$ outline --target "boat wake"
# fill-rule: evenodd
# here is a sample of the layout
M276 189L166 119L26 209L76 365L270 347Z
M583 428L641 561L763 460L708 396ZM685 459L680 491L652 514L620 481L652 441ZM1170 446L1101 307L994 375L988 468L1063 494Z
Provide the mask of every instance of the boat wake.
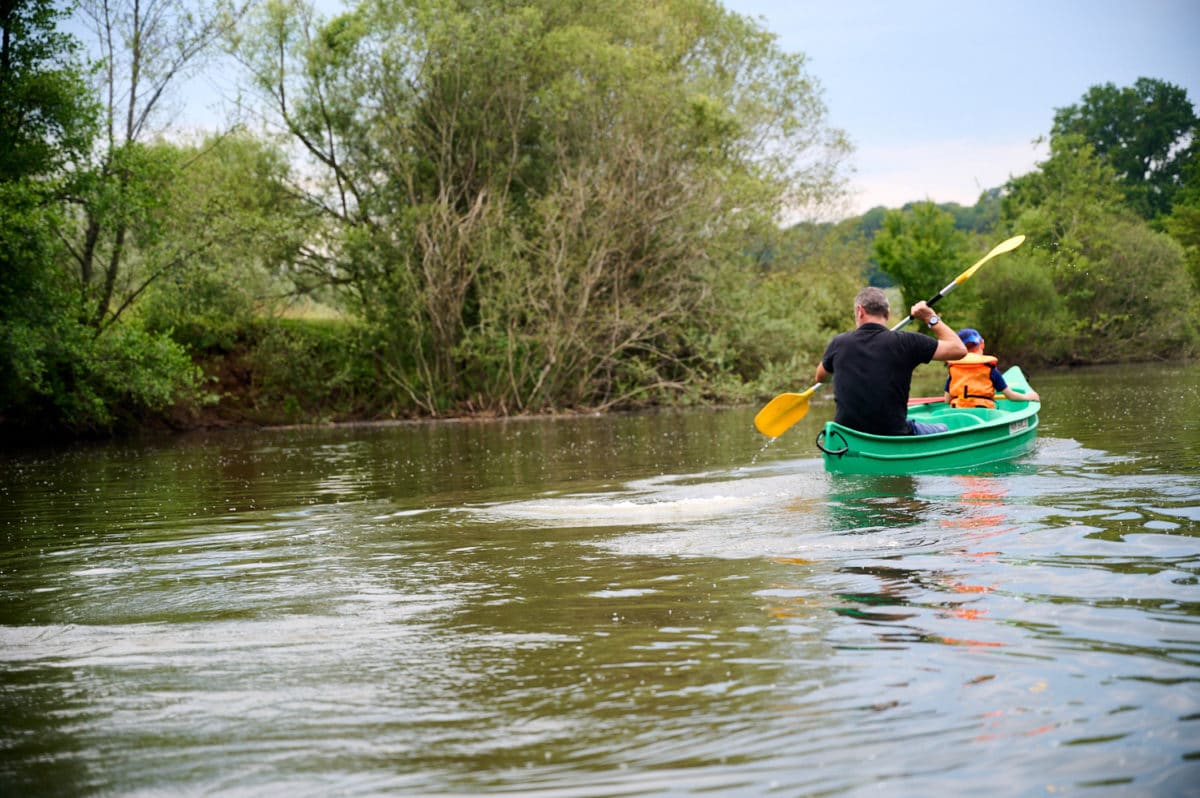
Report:
M485 520L521 522L542 527L633 527L687 524L762 512L799 497L821 495L825 476L810 466L820 461L804 461L799 468L789 468L784 464L716 473L665 475L628 482L610 491L543 496L525 500L498 503L470 508L473 514Z
M628 482L610 491L542 496L527 500L497 503L465 509L481 521L519 525L530 529L587 528L606 531L588 542L595 547L624 556L742 558L795 556L799 550L830 548L836 550L889 548L892 543L867 534L850 541L838 541L825 534L829 527L829 476L823 472L820 460L810 459L717 473L669 475Z

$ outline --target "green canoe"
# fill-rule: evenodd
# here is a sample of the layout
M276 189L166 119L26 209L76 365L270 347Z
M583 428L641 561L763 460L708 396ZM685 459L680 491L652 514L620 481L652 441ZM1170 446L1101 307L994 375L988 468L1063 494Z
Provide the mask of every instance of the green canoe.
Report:
M1032 448L1036 440L1040 402L1016 402L998 397L995 409L975 408L954 409L941 402L911 405L907 417L917 422L946 424L950 428L946 432L915 436L884 436L858 432L830 421L817 436L817 445L823 453L826 471L838 473L871 474L908 474L965 470L1019 456ZM1015 366L1003 373L1009 386L1022 393L1030 389L1020 368Z

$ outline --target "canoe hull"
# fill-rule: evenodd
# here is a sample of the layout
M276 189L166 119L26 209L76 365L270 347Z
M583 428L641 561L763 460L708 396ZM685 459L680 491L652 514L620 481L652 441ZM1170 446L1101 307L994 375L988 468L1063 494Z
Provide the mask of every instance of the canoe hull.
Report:
M919 422L948 424L948 432L916 436L881 436L858 432L833 422L828 422L816 440L823 453L826 471L836 473L871 474L908 474L963 471L1019 457L1032 449L1036 441L1040 402L1015 402L998 398L995 409L955 409L941 403L909 407L908 418ZM1018 391L1028 391L1028 385L1019 368L1014 367L1005 372L1006 382Z

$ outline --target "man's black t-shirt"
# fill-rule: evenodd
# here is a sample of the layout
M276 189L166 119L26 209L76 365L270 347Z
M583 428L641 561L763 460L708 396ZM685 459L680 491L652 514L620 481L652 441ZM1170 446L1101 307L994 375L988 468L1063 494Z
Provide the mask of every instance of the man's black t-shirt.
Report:
M892 331L878 323L866 323L852 331L835 336L828 345L822 359L823 367L833 375L836 406L835 422L863 432L886 435L908 435L906 419L912 372L919 365L931 361L938 345L935 339L916 333Z

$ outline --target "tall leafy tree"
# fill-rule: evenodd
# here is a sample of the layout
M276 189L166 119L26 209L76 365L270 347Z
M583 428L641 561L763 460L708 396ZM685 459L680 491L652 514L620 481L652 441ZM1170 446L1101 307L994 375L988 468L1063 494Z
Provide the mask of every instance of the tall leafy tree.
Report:
M1077 136L1092 147L1095 153L1115 170L1130 205L1145 218L1151 219L1168 214L1191 163L1200 157L1200 121L1185 89L1164 81L1142 77L1131 87L1119 88L1111 83L1090 87L1080 103L1056 110L1051 137Z
M1020 280L1020 289L1008 294L986 291L983 317L1010 328L1024 318L1004 308L1004 303L1020 301L1028 308L1044 308L1044 317L1034 320L1029 329L1043 329L1045 345L1030 353L1046 359L1075 362L1102 362L1133 358L1184 356L1196 350L1197 334L1195 315L1196 294L1188 278L1182 248L1166 234L1156 232L1124 200L1120 178L1112 166L1079 135L1061 135L1051 139L1050 155L1035 171L1010 181L1004 201L1004 223L1030 236L1021 254L1021 269L1040 272L1040 277ZM1013 333L1008 340L1026 346L1031 338ZM1053 334L1045 330L1047 318L1055 324Z
M1200 159L1191 165L1190 179L1185 190L1180 193L1170 215L1165 221L1164 227L1183 247L1194 286L1200 292Z
M211 262L203 256L222 238L232 243L231 224L244 223L248 215L231 215L237 191L205 192L201 183L186 180L188 170L202 171L216 147L197 153L152 139L153 121L173 81L186 72L229 20L223 8L211 8L208 17L178 4L134 0L87 5L103 58L95 71L82 68L79 43L57 29L63 15L43 0L0 0L3 35L0 59L0 254L6 261L0 281L0 421L19 422L24 430L62 428L78 431L106 429L197 397L200 373L166 329L149 329L136 311L149 288L171 274Z
M195 144L159 142L146 148L169 167L170 177L159 192L163 230L151 251L137 253L155 269L141 268L144 291L137 296L136 317L155 331L171 331L174 337L198 349L230 345L230 337L252 324L256 316L270 310L293 289L287 273L311 235L312 213L286 188L290 165L283 150L270 140L241 131L209 136Z
M88 91L79 42L58 29L67 12L48 0L0 0L0 420L22 412L53 392L54 364L63 341L72 339L71 295L55 269L64 227L61 199L68 188L68 167L87 157L95 130L97 108Z
M282 125L311 156L315 168L302 188L339 230L310 260L311 273L344 285L380 333L378 355L384 377L404 403L430 413L463 404L513 411L563 404L603 405L675 390L696 369L698 339L689 328L712 301L710 271L739 260L746 230L772 224L782 205L818 200L835 189L845 138L825 124L825 109L800 57L781 53L770 35L711 0L605 0L597 2L438 0L422 3L361 3L333 20L321 20L302 1L278 0L265 4L257 28L241 38L240 52Z
M1094 147L1079 134L1054 136L1050 142L1050 156L1033 171L1009 181L1002 201L1003 217L1031 239L1030 243L1065 256L1064 260L1069 261L1086 245L1088 238L1102 229L1106 220L1126 210L1120 177L1111 165L1097 154Z
M0 0L0 177L9 183L26 177L47 177L59 174L69 162L86 155L94 135L96 106L87 91L79 41L58 29L69 13L50 0Z
M87 322L99 332L118 321L150 284L183 263L170 251L165 260L153 256L166 228L165 200L177 167L163 150L152 147L154 135L161 130L174 86L200 67L236 22L242 11L228 0L81 0L81 9L94 34L99 63L97 92L102 104L102 131L96 161L87 168L77 200L81 228L72 240L70 249L81 294L88 307Z
M956 228L954 215L931 202L914 203L909 210L887 212L874 240L874 253L879 269L899 283L904 292L905 302L912 303L932 297L962 270L968 246L968 238L965 232Z

